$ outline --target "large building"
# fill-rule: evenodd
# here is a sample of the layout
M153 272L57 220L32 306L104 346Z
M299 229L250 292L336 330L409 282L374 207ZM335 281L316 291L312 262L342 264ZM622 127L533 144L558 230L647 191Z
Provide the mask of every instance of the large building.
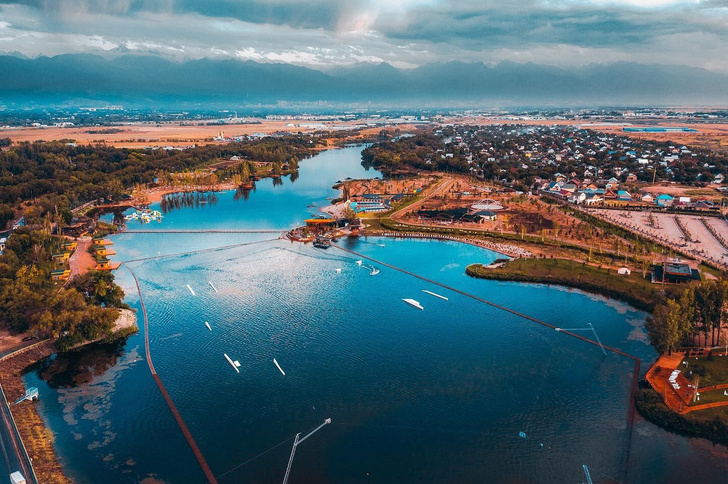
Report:
M658 283L684 283L700 279L698 270L692 268L687 264L676 259L664 262L660 265L655 265L653 272L653 282Z

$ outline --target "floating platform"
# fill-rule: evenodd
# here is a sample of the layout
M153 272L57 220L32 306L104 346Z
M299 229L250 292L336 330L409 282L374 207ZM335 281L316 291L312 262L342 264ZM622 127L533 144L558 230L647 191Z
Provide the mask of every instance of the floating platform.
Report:
M422 305L417 301L413 299L406 298L401 300L403 300L403 301L411 306L416 308L420 310L422 310L424 309Z
M286 375L284 371L283 371L281 367L275 358L273 358L273 362L278 369L284 377Z
M447 301L448 300L450 300L446 297L427 290L422 290L423 292L433 296Z
M238 360L233 361L228 355L224 353L224 356L228 363L234 368L237 373L240 373L239 367L241 366Z

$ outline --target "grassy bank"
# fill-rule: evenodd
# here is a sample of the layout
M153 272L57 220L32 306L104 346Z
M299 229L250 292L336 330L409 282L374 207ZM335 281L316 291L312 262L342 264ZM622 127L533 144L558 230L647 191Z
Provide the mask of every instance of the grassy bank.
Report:
M367 223L373 229L427 233L456 236L475 237L482 238L496 242L510 243L519 247L534 246L545 252L572 251L575 257L587 258L593 262L608 264L614 264L623 259L606 250L591 250L587 247L539 235L525 234L524 235L506 232L457 228L428 225L417 225L394 221L390 218L384 217L372 224L368 218Z
M637 308L649 311L653 310L656 304L665 297L659 292L664 289L668 291L673 287L654 285L642 277L641 273L633 273L629 275L619 275L613 270L590 266L586 264L565 259L515 259L498 268L488 268L480 264L473 264L467 267L466 272L469 276L487 279L524 282L554 284L581 289L590 292L600 294L627 302Z
M667 430L681 435L704 438L719 444L728 445L728 410L719 408L696 411L685 415L678 414L670 410L664 403L660 395L654 390L650 388L643 388L638 391L636 397L636 407L640 414L647 420Z

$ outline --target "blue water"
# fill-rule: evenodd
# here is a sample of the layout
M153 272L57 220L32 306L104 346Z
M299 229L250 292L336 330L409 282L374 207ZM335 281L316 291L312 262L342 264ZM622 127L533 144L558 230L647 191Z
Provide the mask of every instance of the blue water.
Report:
M725 449L670 435L639 419L630 433L627 416L633 372L632 361L589 344L388 267L372 263L335 248L323 250L261 234L126 234L113 237L118 260L130 261L159 254L170 256L129 263L116 273L131 306L140 307L129 268L138 276L150 320L150 345L155 366L220 483L281 481L296 432L308 432L329 417L334 420L298 448L289 482L582 482L582 464L588 464L596 481L668 482L694 475L707 481L726 475ZM24 376L27 385L41 388L40 411L55 434L57 451L74 482L206 482L148 371L142 336L136 335L120 346L97 346L76 354L52 357ZM651 362L655 357L642 326L646 315L622 303L562 288L470 279L463 273L467 263L492 261L499 255L470 245L448 242L362 238L342 240L339 245L562 327L581 328L592 322L604 343ZM313 212L310 203L324 204L337 193L329 187L342 178L379 175L362 170L357 147L323 153L301 164L300 179L277 186L264 179L247 201L235 201L233 192L219 193L217 205L170 211L161 224L146 224L143 228L288 228ZM401 298L416 298L425 308L422 312L405 304ZM223 352L241 362L239 375L224 359ZM173 255L232 244L225 250ZM450 298L446 301L423 293L423 288ZM273 357L283 366L285 378L272 363ZM382 272L371 277L372 264Z

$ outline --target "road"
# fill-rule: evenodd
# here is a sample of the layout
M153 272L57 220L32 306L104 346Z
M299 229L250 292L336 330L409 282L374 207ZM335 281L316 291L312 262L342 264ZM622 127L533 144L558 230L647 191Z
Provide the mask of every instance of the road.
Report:
M2 421L2 426L0 429L0 442L2 448L3 458L3 464L8 467L6 476L17 470L21 472L28 482L33 482L28 464L25 458L25 454L17 435L14 430L14 426L7 401L3 391L0 397L0 418Z

